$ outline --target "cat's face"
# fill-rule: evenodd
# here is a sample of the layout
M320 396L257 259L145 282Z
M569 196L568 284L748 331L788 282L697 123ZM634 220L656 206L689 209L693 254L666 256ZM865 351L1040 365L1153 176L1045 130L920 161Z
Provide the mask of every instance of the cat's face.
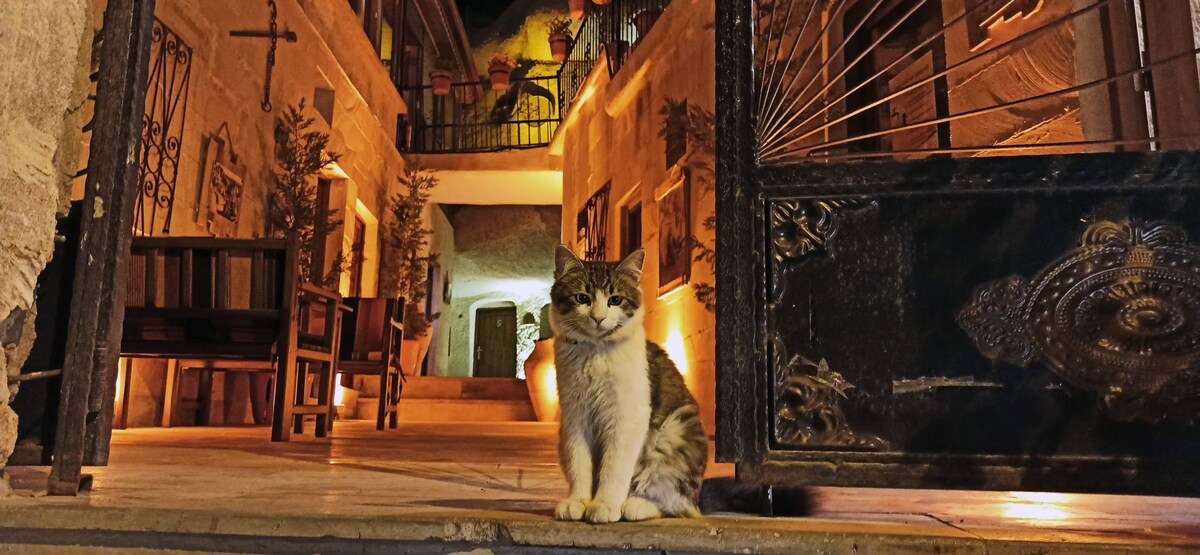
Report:
M551 324L557 336L574 341L602 342L620 340L641 326L643 311L640 282L645 255L643 250L636 251L619 264L586 262L581 261L569 250L561 246L556 249L556 264L555 279L551 292Z

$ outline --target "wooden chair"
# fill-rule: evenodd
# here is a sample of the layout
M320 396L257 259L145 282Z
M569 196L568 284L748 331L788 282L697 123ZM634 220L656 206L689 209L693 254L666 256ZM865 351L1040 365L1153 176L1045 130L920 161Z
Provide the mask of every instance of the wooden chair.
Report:
M345 375L371 375L380 377L380 397L377 412L377 430L385 430L385 420L389 422L389 428L398 428L398 405L405 380L400 363L403 333L403 299L371 298L349 298L345 299L344 303L354 311L354 315L344 322L341 337L342 344L339 372Z
M292 432L301 433L305 415L315 415L318 422L316 436L322 437L330 430L334 379L340 335L340 295L308 285L298 285L295 240L248 240L168 237L164 238L135 238L132 243L121 353L124 357L175 359L216 371L239 369L275 372L272 441L288 441ZM311 404L303 384L310 373L316 378L317 403ZM169 376L167 409L172 411L178 376ZM234 283L248 283L248 289L234 287Z

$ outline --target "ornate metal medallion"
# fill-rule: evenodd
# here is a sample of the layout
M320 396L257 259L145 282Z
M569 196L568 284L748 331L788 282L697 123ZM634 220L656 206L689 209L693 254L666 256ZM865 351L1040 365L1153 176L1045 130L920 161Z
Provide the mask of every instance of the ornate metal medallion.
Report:
M1090 226L1083 235L1080 246L1045 268L1030 282L1016 276L979 287L971 304L959 314L958 321L986 357L1024 367L1037 360L1070 385L1098 393L1102 410L1115 419L1157 421L1167 418L1193 419L1200 409L1200 250L1190 245L1183 230L1168 222L1101 221Z

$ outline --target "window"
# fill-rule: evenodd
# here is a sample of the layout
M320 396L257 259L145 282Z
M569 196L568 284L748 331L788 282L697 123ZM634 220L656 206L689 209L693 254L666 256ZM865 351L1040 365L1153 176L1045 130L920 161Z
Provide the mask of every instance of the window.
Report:
M578 214L576 238L577 242L577 250L576 254L589 261L604 261L607 254L608 212L608 199L611 186L611 180L598 190L586 203Z
M314 89L313 102L313 107L327 124L332 126L333 120L335 97L335 90L318 87Z
M363 289L362 284L365 259L366 231L366 222L360 217L356 215L354 219L353 236L349 264L349 296L356 297L362 296Z
M642 243L642 207L641 203L628 204L622 208L621 219L621 258L623 259L641 247Z

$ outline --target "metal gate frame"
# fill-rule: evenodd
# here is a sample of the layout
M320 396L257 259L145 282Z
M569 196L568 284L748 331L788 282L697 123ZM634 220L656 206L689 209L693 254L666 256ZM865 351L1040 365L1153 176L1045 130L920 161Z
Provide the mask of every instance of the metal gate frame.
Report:
M110 0L105 11L93 134L80 227L79 259L76 267L68 330L54 457L47 490L53 495L76 495L81 487L82 465L107 465L112 428L116 372L124 316L125 282L132 235L132 224L140 163L128 153L140 152L155 0Z
M758 163L756 137L753 0L719 0L716 7L717 189L717 355L717 461L737 463L738 478L759 483L884 487L924 487L988 489L1025 489L1032 487L1053 491L1106 491L1199 495L1200 481L1193 468L1113 457L971 456L841 451L809 452L774 448L771 441L775 391L772 382L772 337L767 310L771 261L776 253L771 240L771 200L789 198L827 204L864 195L922 195L941 192L1110 190L1129 187L1176 189L1183 183L1200 184L1200 152L1086 154L960 159L765 166ZM1112 472L1136 473L1143 478L1135 488L1099 482L1096 478ZM954 481L954 470L967 463L983 480L968 485ZM1047 470L1040 480L1029 481L1029 471ZM821 247L822 230L814 229L816 247Z

